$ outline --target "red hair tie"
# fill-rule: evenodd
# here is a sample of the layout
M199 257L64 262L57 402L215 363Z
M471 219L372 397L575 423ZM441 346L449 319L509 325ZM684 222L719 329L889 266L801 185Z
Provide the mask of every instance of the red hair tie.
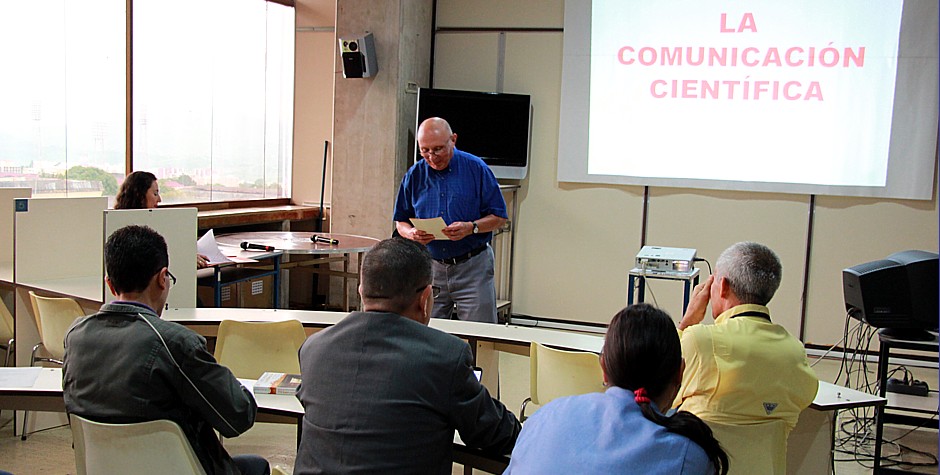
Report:
M645 388L639 388L634 391L635 395L635 401L637 404L646 403L650 403L651 401L647 395Z

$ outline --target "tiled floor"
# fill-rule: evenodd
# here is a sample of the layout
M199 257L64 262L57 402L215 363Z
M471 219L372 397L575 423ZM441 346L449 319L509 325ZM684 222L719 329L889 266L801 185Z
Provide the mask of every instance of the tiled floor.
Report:
M71 433L67 427L56 428L32 434L25 442L12 435L11 411L3 411L0 415L0 468L16 474L75 474L75 469L71 441ZM260 424L239 438L225 440L225 446L232 453L254 453L264 456L274 465L281 465L289 474L292 469L295 452L295 425ZM529 394L528 358L511 354L501 354L501 398L513 412L517 412L523 399ZM900 437L899 444L937 455L938 440L936 419L932 424L933 430L918 430L911 432L906 428L886 428L886 436L893 438ZM860 458L861 463L854 461L854 455L839 453L837 457L836 474L841 475L871 474L870 459ZM814 367L821 379L832 382L839 368L839 361L824 360ZM935 370L914 370L918 379L927 381L931 388L937 388L937 375ZM909 461L928 460L905 450L902 458ZM937 466L918 468L917 473L937 473ZM858 444L864 450L871 450L870 440L864 439ZM455 465L454 474L462 473L461 467ZM896 454L898 448L889 449L888 454ZM853 426L846 422L845 429L850 430ZM854 448L855 444L847 444L846 448ZM526 412L530 413L535 407L529 407Z

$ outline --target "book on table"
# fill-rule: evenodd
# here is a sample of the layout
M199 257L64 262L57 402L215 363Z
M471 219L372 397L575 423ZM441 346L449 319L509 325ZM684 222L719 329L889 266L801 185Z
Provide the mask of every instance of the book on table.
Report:
M278 372L264 372L253 386L253 392L257 394L274 394L295 395L301 382L301 378L299 374L294 374Z

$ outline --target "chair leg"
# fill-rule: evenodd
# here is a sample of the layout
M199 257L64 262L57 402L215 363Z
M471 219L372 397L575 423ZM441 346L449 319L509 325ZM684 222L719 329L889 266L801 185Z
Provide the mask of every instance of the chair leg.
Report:
M9 341L4 343L5 344L0 344L0 347L3 347L5 351L3 365L5 367L9 366L10 355L13 350L13 346L14 340L10 339Z
M523 402L520 409L519 416L519 420L520 422L524 422L527 418L525 415L525 409L527 405L531 400L531 398L526 398Z
M27 435L28 419L29 411L24 411L22 431L21 434L21 440L24 441L27 439ZM30 362L30 367L34 366L36 359L36 354L42 345L41 343L34 345L31 355Z
M16 345L15 338L10 338L9 343L7 357L7 366L15 366L15 351Z

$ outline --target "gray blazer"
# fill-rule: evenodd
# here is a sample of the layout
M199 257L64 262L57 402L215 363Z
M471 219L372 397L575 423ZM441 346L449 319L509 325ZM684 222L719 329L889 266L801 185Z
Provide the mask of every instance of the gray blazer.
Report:
M301 438L293 474L324 473L451 473L453 436L455 428L467 446L503 454L511 451L521 427L517 419L478 382L472 371L472 356L468 344L456 337L392 313L354 312L337 324L311 336L300 349L302 383L297 396L305 408Z

